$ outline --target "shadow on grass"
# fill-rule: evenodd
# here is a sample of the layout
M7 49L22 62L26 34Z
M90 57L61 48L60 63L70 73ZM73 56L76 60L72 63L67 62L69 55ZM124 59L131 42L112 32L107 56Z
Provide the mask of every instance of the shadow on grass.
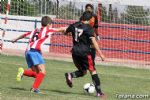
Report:
M88 94L82 93L72 92L59 90L52 90L46 89L42 89L40 90L47 91L48 91L61 94L71 94L80 95L84 95L84 96Z
M42 92L44 92L44 93L41 94L49 94L47 92L52 92L57 94L61 94L61 95L71 95L72 94L72 95L77 95L78 96L80 95L80 96L90 96L90 97L95 97L93 94L87 94L83 92L84 93L70 92L71 91L55 90L55 89L50 90L50 89L40 89ZM29 89L21 88L20 87L9 87L11 89L16 91L29 91ZM48 91L46 92L46 91ZM44 92L45 91L45 92Z
M30 91L28 89L17 87L9 87L10 89L15 90L28 91Z

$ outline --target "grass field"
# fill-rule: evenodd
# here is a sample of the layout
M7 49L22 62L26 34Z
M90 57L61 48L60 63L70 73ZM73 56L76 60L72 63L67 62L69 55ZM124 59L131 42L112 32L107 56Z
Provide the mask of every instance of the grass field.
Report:
M16 82L16 75L17 69L20 65L21 66L25 68L27 67L24 57L8 56L0 55L0 100L99 100L99 98L95 97L95 94L90 95L84 94L83 89L83 85L88 82L91 82L91 79L89 73L83 78L78 79L74 79L74 86L72 89L68 88L65 82L64 74L65 72L69 72L75 70L75 68L73 64L69 62L58 61L52 60L46 60L46 67L47 73L45 78L40 88L42 93L43 94L39 94L31 93L29 91L33 82L33 78L24 77L22 81L20 82ZM108 100L119 100L119 99L116 98L116 94L148 94L150 97L150 70L142 69L134 69L122 67L108 66L96 66L98 73L101 78L101 80L102 88L107 95L108 96ZM150 100L150 98L144 99L131 99L134 100ZM124 100L125 99L120 99L120 100Z

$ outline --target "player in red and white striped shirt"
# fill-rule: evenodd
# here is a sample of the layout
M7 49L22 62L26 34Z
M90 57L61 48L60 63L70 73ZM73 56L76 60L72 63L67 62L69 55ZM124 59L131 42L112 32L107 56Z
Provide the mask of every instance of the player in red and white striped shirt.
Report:
M49 26L46 27L41 27L41 29L35 29L34 31L23 34L23 37L25 37L29 36L29 42L28 49L33 48L31 49L35 49L41 51L41 47L44 43L45 41L48 37L49 36L55 32L57 32L59 31L53 28L49 28Z
M29 40L28 47L25 54L26 60L29 68L32 68L30 69L24 70L23 68L19 68L18 71L17 77L17 81L21 81L22 76L25 75L23 76L34 77L35 79L35 80L31 89L32 92L34 92L38 93L39 91L39 89L38 89L45 75L45 62L42 56L41 51L41 47L49 36L54 33L57 32L62 32L65 30L62 28L56 28L58 29L51 28L52 24L52 21L50 17L46 16L42 17L41 23L42 27L39 29L35 29L34 31L30 32L28 32L24 34L13 40L12 41L13 43L20 39L24 38L28 36L29 36Z

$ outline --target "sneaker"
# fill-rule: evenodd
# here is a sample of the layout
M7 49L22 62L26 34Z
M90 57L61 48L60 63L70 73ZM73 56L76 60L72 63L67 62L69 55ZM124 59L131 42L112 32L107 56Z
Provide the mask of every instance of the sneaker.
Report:
M23 77L24 70L21 66L19 69L18 67L18 71L17 78L16 76L17 81L21 81Z
M97 97L99 97L103 100L107 100L107 96L103 93L97 93Z
M66 81L67 85L71 88L73 87L71 74L69 73L65 73Z
M39 93L41 92L39 91L41 90L32 88L31 87L30 92Z

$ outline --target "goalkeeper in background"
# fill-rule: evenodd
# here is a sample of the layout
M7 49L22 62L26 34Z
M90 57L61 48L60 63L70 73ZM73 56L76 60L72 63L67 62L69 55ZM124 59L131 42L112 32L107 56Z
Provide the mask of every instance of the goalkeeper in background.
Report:
M98 19L97 15L93 12L94 8L92 4L87 4L85 7L85 11L90 11L92 13L92 17L89 22L89 23L91 26L92 27L93 27L95 34L94 34L97 40L99 40L98 27ZM80 18L80 22L82 19L82 15Z

